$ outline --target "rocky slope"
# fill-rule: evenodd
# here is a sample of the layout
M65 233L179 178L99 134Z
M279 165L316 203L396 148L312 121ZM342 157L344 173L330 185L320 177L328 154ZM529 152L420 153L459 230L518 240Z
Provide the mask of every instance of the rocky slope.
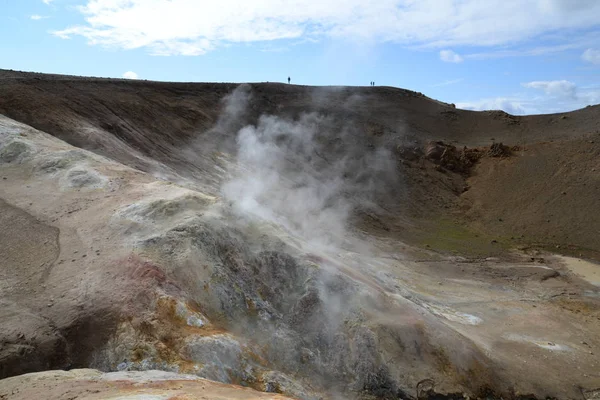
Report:
M446 226L449 218L459 231L464 225L487 239L507 241L512 245L536 244L543 247L570 246L570 253L600 259L599 221L593 203L600 195L600 168L595 160L600 153L600 107L595 106L564 114L518 117L498 111L475 112L456 109L451 105L432 100L419 93L388 87L310 87L269 83L247 84L232 97L236 84L170 83L89 78L38 74L0 70L0 113L53 135L77 147L89 150L159 177L214 193L220 192L222 161L216 154L228 154L236 157L238 131L246 125L257 126L261 116L275 116L285 121L300 121L302 115L312 115L314 120L304 119L304 124L312 125L313 143L302 161L310 160L319 173L335 164L334 174L358 179L363 191L377 188L378 193L367 195L384 209L364 209L364 197L355 202L355 224L375 233L419 245L429 244L440 249L451 247L430 234ZM424 159L423 151L428 141L442 141L460 150L484 148L499 142L514 148L514 158L492 157L472 168L442 168ZM578 211L574 218L561 218L566 203ZM468 177L486 176L481 180L468 181ZM266 121L262 129L275 125ZM374 161L383 158L387 166ZM382 157L381 150L393 155ZM499 224L499 218L511 223ZM477 189L462 196L470 188ZM376 168L365 168L366 163Z
M592 398L600 383L597 372L600 323L598 267L594 262L549 254L547 250L575 252L593 260L599 251L597 214L592 213L599 189L596 163L598 107L592 107L562 116L513 117L499 112L476 113L459 110L416 93L390 88L311 88L271 84L233 85L132 82L1 72L0 79L0 157L0 302L1 377L48 369L95 368L105 371L164 370L301 398L432 398L439 394L456 396Z
M218 400L234 400L238 399L251 400L267 399L276 400L290 399L280 395L263 393L230 385L221 384L191 375L180 375L162 371L102 373L96 370L87 369L86 370L54 371L28 374L4 380L0 390L0 395L4 398L29 400L35 398L63 400L74 399L98 399L177 400L207 399Z

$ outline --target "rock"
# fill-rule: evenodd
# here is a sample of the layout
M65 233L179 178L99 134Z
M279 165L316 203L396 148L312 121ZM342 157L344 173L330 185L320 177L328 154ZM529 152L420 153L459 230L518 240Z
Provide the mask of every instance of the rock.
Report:
M487 152L488 155L492 157L507 157L511 155L512 154L511 149L507 146L506 146L501 143L493 143Z
M217 335L204 337L198 336L189 338L185 347L182 351L192 361L203 365L202 369L197 373L201 376L221 382L227 383L231 383L232 377L236 376L241 377L243 355L240 343L228 334Z
M33 154L34 149L30 143L16 139L13 139L6 144L0 147L0 164L9 164L13 163L18 164L23 162Z
M126 371L105 373L91 369L74 369L67 371L50 371L28 374L5 379L0 381L0 397L7 400L28 399L82 399L86 398L119 399L205 399L292 400L280 394L275 395L239 386L217 383L195 376L155 370L145 371Z
M441 141L429 141L425 147L425 157L430 160L436 163L436 170L443 171L444 168L454 172L467 173L483 154L476 149L469 149L465 146L459 151L455 146L447 144Z
M396 146L396 153L401 160L411 161L415 161L423 156L423 151L417 145L411 144L400 144ZM404 165L410 165L408 162Z
M75 150L61 151L43 155L36 161L34 169L37 173L44 174L54 174L59 173L76 163L84 161L86 158L85 152L77 149L73 149Z
M270 393L282 393L299 399L314 400L320 399L318 398L320 397L312 393L297 382L281 372L274 371L270 371L263 374L261 380L264 384L264 391Z
M98 173L98 172L88 168L82 167L75 167L67 172L63 180L63 186L70 188L80 188L93 189L100 188L106 185L107 179Z
M429 159L437 161L441 160L442 156L449 146L440 141L436 142L428 142L425 148L425 157Z

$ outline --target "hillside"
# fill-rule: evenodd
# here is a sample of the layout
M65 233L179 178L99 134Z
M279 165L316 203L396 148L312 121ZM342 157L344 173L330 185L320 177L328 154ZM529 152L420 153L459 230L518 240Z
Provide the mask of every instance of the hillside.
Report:
M1 71L0 76L0 113L53 135L71 144L106 156L142 171L154 171L186 177L213 170L212 160L186 157L183 150L197 143L202 149L224 147L232 151L235 133L246 124L256 124L260 115L271 115L294 120L303 114L314 113L327 119L329 132L320 134L330 142L320 154L338 151L334 160L349 148L336 148L334 141L350 130L356 145L352 151L359 152L382 148L395 152L399 149L408 149L400 158L406 159L397 166L401 182L393 182L393 193L386 195L385 206L393 213L384 217L391 222L384 229L410 241L418 232L402 235L407 226L405 218L445 219L459 209L459 218L466 214L470 228L486 235L497 236L503 239L524 237L526 243L555 246L566 245L596 259L600 258L599 216L593 211L595 199L600 198L599 173L597 159L600 149L600 105L565 114L516 117L500 111L478 112L459 110L411 91L387 87L311 87L271 83L249 84L245 88L252 95L242 113L228 117L227 127L216 126L223 109L222 99L236 88L237 84L169 83L86 78ZM459 176L449 176L439 171L431 171L414 149L421 150L427 141L442 141L457 148L487 146L499 142L518 149L511 160L490 160ZM487 186L475 184L466 178L486 175ZM560 211L568 205L578 212L567 215ZM458 198L462 191L472 187L473 191ZM532 187L536 187L535 195L530 196Z
M235 84L150 82L37 74L0 70L0 302L0 378L49 369L94 368L104 371L166 370L299 398L450 398L483 396L495 398L568 398L597 395L600 379L597 373L600 331L600 214L600 105L558 115L512 116L500 111L468 112L408 90L388 87L314 87L268 83Z

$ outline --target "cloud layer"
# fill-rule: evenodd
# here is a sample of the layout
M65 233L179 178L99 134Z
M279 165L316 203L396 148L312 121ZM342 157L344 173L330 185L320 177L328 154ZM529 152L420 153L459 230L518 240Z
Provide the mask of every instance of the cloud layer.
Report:
M451 50L443 50L439 52L440 58L440 59L445 62L455 63L459 63L463 61L463 57Z
M572 82L564 80L558 80L554 81L535 81L522 84L524 87L529 88L541 90L545 92L546 94L559 97L567 97L576 98L576 85Z
M502 110L510 114L517 115L525 114L529 111L526 105L524 105L522 99L516 98L499 97L495 98L484 99L472 102L461 102L455 104L459 109L475 110L479 111L484 110Z
M596 50L590 48L585 51L582 55L582 59L593 64L600 65L600 50Z
M514 115L551 113L569 111L585 107L585 106L600 103L600 86L596 85L586 86L578 86L573 82L565 80L556 80L554 81L534 81L520 84L525 88L534 90L530 92L517 94L513 96L490 98L474 101L457 102L456 107L471 110L502 110Z
M69 27L53 33L60 37L84 36L92 44L124 49L145 48L155 55L201 55L223 44L257 42L305 37L338 37L423 46L446 47L463 45L486 46L513 44L558 30L581 29L597 26L600 13L600 2L592 0L449 0L249 0L242 3L236 0L222 0L218 2L206 2L194 0L87 0L86 4L77 8L85 17L85 24Z
M123 78L128 79L139 79L139 78L138 74L132 71L128 71L123 74Z

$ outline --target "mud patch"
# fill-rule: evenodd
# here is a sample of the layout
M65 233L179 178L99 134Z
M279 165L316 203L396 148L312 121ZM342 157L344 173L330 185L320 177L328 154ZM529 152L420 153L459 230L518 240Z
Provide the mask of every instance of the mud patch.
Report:
M188 193L169 199L163 199L153 200L132 204L118 211L116 216L138 222L164 222L178 216L190 216L195 215L205 209L206 207L214 202L215 198L197 193Z
M86 157L82 151L78 150L70 150L68 151L62 151L44 155L40 157L36 164L35 168L36 172L44 174L52 174L66 169L76 162L84 160Z
M0 199L0 244L0 290L8 293L15 288L14 283L24 279L35 279L43 283L59 253L58 235L59 230L37 220L25 211L12 206Z
M22 163L31 156L34 151L33 146L26 142L16 139L14 139L0 149L0 165L3 164Z
M140 394L136 394L134 395L128 395L111 398L111 400L167 400L172 399L174 398L167 394L165 395L160 395Z
M557 256L564 264L569 270L580 277L593 285L600 287L600 265L584 260L566 256Z
M423 303L423 307L435 315L442 317L450 321L459 323L465 325L478 325L482 323L483 319L474 315L453 310L447 307L443 306L439 306Z
M548 340L538 339L530 337L525 335L515 334L508 334L504 335L505 339L512 341L532 344L539 347L547 350L556 351L570 351L571 347Z
M99 174L97 171L83 167L76 167L69 170L63 178L62 183L62 188L79 189L97 189L105 187L108 181L106 177Z

